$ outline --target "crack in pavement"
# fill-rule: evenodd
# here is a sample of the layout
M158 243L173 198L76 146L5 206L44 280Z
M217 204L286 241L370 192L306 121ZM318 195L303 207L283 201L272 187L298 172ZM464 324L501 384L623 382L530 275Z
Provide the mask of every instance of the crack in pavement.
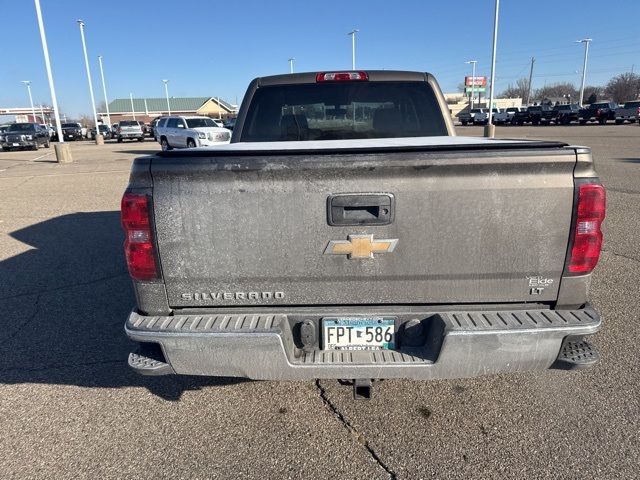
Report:
M632 261L638 263L640 263L640 260L636 259L637 258L627 256L623 254L621 254L609 249L604 249L603 247L602 252L604 252L609 253L615 256L624 258Z
M75 287L89 285L116 278L123 276L128 275L128 272L123 272L109 276L101 277L97 279L71 284L64 285L50 289L40 291L36 295L40 296L41 295ZM14 295L5 297L0 297L0 300L14 299L26 296L34 295L34 293L22 293Z
M39 312L40 294L36 294L36 298L34 302L34 310L30 317L25 321L14 331L6 337L0 337L0 340L4 341L11 340L17 336L21 331L33 322Z
M117 360L104 360L92 362L85 362L74 364L66 364L50 366L39 368L26 369L22 368L14 368L4 369L0 370L0 374L14 372L28 373L32 373L43 372L51 370L58 370L68 368L74 368L79 367L100 365L119 364L123 363L122 358Z
M395 480L398 478L396 474L380 457L369 443L345 417L329 399L327 396L326 391L322 386L319 379L316 379L316 385L320 397L325 405L343 425L359 443L361 443L373 459L389 476L390 480Z

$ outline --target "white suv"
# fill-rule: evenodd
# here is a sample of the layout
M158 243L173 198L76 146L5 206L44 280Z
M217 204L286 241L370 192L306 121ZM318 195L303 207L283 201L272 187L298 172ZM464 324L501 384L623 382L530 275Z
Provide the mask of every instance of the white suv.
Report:
M229 143L231 137L231 133L229 129L218 127L212 118L201 116L170 116L161 118L156 126L156 138L161 145L163 150L170 150L174 148L192 148L200 146L211 146L220 144Z

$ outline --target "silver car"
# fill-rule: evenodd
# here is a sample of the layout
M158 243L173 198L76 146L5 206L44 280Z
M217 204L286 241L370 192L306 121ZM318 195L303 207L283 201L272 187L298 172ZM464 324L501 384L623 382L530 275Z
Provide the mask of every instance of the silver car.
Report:
M141 142L144 141L144 133L140 124L138 121L120 121L116 133L116 137L118 142L122 142L124 139L128 139L132 140L136 139Z

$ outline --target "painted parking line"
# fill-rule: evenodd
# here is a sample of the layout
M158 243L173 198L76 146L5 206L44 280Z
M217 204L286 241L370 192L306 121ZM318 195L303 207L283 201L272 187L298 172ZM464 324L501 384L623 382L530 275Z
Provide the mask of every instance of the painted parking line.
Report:
M50 152L45 154L30 160L31 161L36 161L43 158L48 156L52 154L54 152Z

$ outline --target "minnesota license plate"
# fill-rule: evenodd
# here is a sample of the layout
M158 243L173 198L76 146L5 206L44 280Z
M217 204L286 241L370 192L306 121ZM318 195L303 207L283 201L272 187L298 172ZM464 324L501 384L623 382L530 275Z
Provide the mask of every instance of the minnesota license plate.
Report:
M342 317L338 318L324 318L322 323L323 327L323 350L372 350L393 349L395 346L395 320L391 318L376 317L372 318L359 318Z

